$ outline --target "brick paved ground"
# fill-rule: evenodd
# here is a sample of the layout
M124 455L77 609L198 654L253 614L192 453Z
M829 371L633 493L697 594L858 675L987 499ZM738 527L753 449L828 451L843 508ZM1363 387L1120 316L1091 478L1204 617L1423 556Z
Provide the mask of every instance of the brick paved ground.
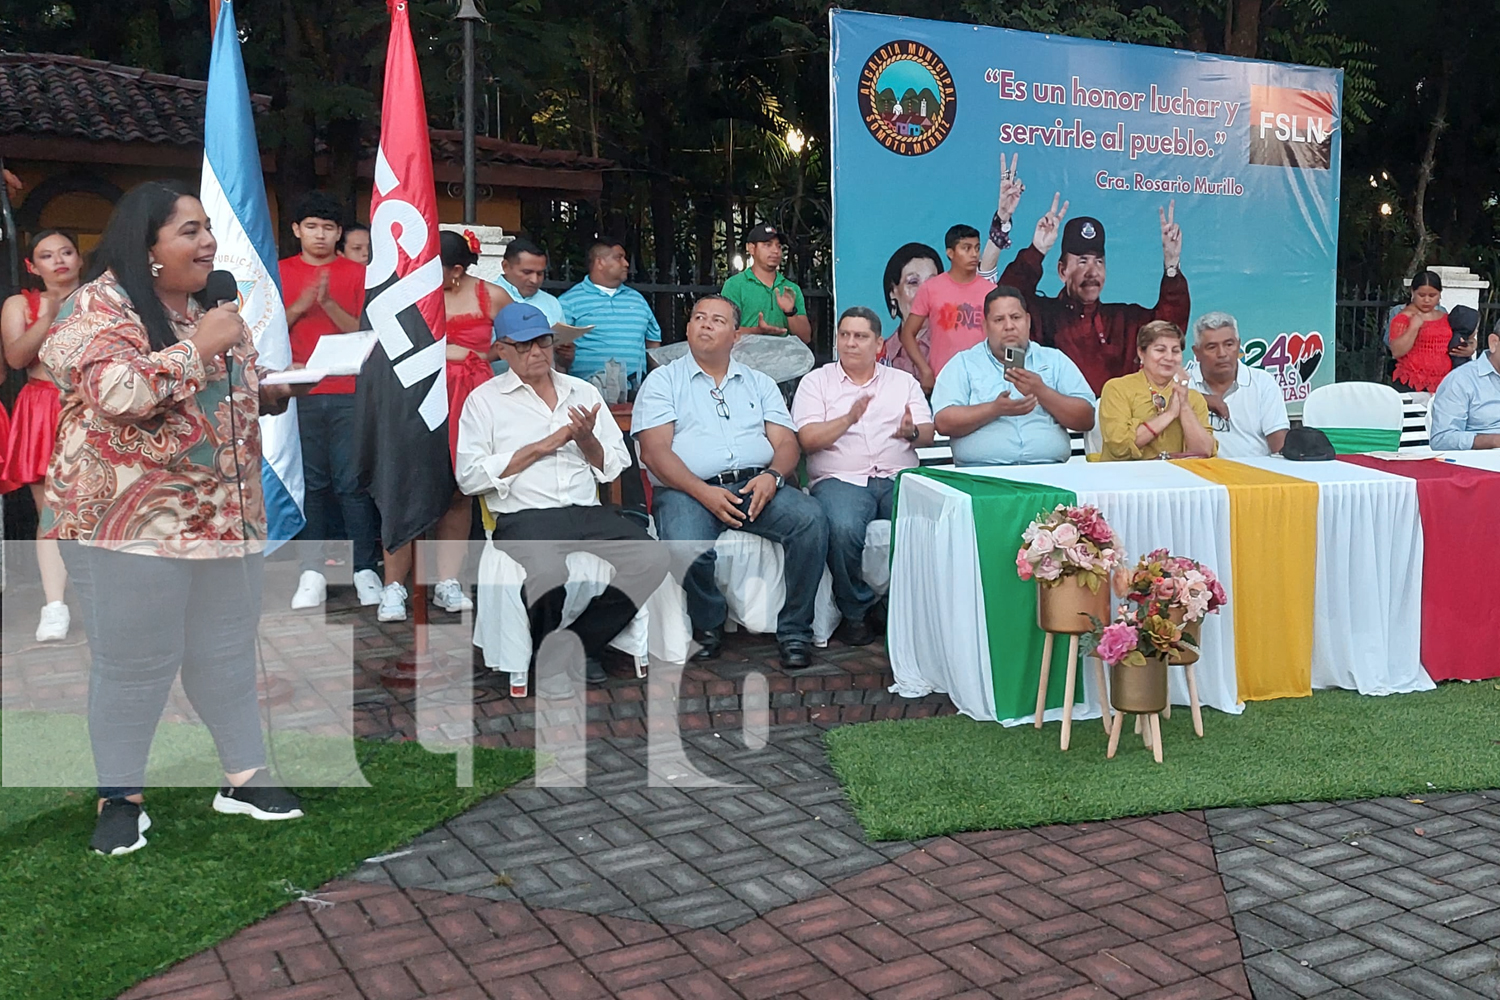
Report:
M732 636L723 661L684 674L678 715L691 760L701 771L741 787L722 789L649 788L645 785L643 685L623 677L588 695L590 784L584 789L515 788L409 844L410 854L368 866L318 891L331 906L299 903L126 993L129 998L296 1000L309 997L696 1000L991 997L1037 1000L1321 997L1327 1000L1500 1000L1500 793L1223 811L1022 832L965 834L919 843L865 843L829 770L819 735L834 724L952 712L940 695L913 703L888 695L889 668L880 647L822 650L816 668L794 678L777 670L768 638ZM354 662L350 726L372 738L416 736L411 701L382 687L379 674L410 642L405 626L380 626L344 592L329 605L335 640ZM264 647L270 673L298 685L278 703L279 718L315 721L336 710L349 668L307 651L308 619L278 611L269 598ZM7 706L48 707L85 691L86 651L79 645L30 648L6 622L4 677ZM480 743L531 746L532 700L511 701L498 677L481 678L474 716ZM768 747L750 751L738 739L747 676L766 676L773 726Z
M643 738L598 738L590 743L588 785L582 788L518 788L417 839L406 856L358 869L353 878L415 888L470 892L499 901L519 900L535 908L558 908L726 930L820 891L842 879L880 865L912 849L908 843L868 845L844 801L842 790L828 765L818 727L778 727L767 746L749 751L734 732L686 735L690 763L727 788L649 787L647 780L647 744Z
M251 997L281 1000L321 997L571 1000L761 1000L765 998L932 1000L945 997L1070 1000L1127 996L1158 1000L1205 1000L1251 996L1201 817L1180 814L1152 819L938 838L794 904L778 907L723 931L498 901L475 895L340 880L319 891L332 906L295 905L125 994L123 1000Z
M1209 811L1208 823L1257 1000L1317 997L1380 1000L1492 1000L1500 997L1500 791L1477 794Z

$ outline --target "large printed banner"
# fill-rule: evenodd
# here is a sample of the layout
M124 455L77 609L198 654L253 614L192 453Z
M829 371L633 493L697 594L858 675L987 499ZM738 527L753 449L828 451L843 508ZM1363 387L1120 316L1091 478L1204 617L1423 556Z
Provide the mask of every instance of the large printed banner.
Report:
M980 232L981 272L1029 294L1034 339L1069 350L1086 370L1120 375L1134 369L1134 330L1153 315L1185 321L1214 310L1237 319L1247 361L1273 373L1296 409L1312 387L1332 381L1342 71L837 10L831 12L835 296L840 310L860 303L889 318L882 331L893 336L922 281L948 266L943 239L950 226L965 222Z

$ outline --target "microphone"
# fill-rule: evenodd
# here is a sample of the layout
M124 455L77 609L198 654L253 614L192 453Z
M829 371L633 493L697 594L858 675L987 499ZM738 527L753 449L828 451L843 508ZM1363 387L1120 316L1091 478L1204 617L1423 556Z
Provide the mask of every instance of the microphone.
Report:
M233 273L227 270L216 269L209 274L206 285L192 296L205 311L214 308L225 302L238 302L238 286Z

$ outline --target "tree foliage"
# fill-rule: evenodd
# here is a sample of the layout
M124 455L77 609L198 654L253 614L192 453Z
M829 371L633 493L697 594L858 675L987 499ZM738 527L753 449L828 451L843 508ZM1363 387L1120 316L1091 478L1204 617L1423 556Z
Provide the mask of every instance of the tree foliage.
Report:
M596 231L621 235L637 260L664 278L708 280L737 251L737 236L753 219L771 219L793 235L798 264L814 282L828 258L828 6L814 0L489 0L477 38L479 129L507 140L575 150L616 161L598 205L525 204L522 222L565 256L577 254ZM1480 60L1500 42L1492 0L1453 0L1416 25L1404 0L862 0L847 5L874 11L1344 68L1345 76L1341 269L1356 280L1389 280L1403 269L1415 243L1413 198L1443 79L1450 94L1423 204L1434 259L1494 268L1500 91ZM273 100L260 124L262 144L276 153L275 187L283 200L320 183L349 199L359 158L376 135L387 17L384 0L237 0L250 86ZM207 73L207 0L0 0L0 44L10 50L65 52L197 78ZM430 117L435 127L458 128L461 96L461 37L453 0L410 0ZM787 139L795 133L806 139L799 152Z

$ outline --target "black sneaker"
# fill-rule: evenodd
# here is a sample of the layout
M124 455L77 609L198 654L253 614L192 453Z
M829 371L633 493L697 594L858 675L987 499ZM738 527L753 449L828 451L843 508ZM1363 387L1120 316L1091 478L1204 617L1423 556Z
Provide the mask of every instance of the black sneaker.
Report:
M588 657L586 661L586 682L590 685L601 685L609 681L609 676L599 659Z
M213 801L213 809L218 813L248 815L257 820L274 821L299 818L303 816L298 797L291 792L273 783L265 768L256 771L246 783L238 787L224 787L216 795Z
M853 647L861 647L870 645L875 641L876 635L874 630L867 619L850 620L846 618L843 623L839 634L846 644Z
M91 848L100 855L115 856L131 853L145 846L148 842L144 835L151 825L149 818L141 805L122 798L111 798L106 800L99 814L91 841Z

